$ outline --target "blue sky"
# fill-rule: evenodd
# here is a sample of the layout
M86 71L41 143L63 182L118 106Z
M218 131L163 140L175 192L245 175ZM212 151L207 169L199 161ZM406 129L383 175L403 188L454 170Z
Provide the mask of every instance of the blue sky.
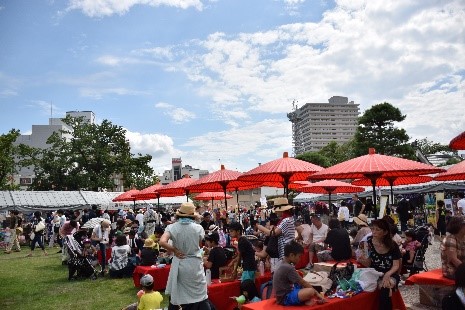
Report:
M212 171L218 169L221 161L228 169L247 171L262 163L281 157L283 151L292 151L291 124L286 117L295 99L300 106L308 102L325 102L333 95L345 96L359 104L362 112L374 104L386 101L400 108L407 118L401 125L413 139L425 137L444 144L465 129L465 3L459 0L449 1L278 0L70 0L0 1L0 132L5 133L14 127L28 134L33 124L47 124L52 104L54 117L63 117L66 111L93 110L99 121L106 119L127 129L133 152L152 153L154 170L159 173L171 166L171 157L182 157L183 163Z

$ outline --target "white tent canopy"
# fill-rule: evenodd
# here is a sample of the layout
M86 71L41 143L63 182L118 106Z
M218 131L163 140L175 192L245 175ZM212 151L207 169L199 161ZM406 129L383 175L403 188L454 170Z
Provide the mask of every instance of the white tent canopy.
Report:
M9 210L16 209L22 211L44 211L55 210L59 208L66 209L78 209L87 208L93 205L97 205L102 209L115 209L135 204L132 201L119 203L114 203L112 200L122 192L102 192L80 191L0 191L0 210ZM178 197L164 197L160 198L160 205L177 205L186 201L186 196L180 196ZM140 204L150 203L157 206L157 199L136 201Z

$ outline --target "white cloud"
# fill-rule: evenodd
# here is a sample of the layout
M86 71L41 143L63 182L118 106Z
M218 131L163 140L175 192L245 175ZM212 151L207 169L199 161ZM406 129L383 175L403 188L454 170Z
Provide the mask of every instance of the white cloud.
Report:
M184 71L190 80L198 85L198 93L214 101L213 107L218 115L232 106L240 107L244 111L254 110L282 114L290 111L292 99L297 99L302 105L306 102L325 102L333 95L343 95L361 105L362 110L375 103L387 101L408 111L409 128L424 128L416 134L433 135L432 140L451 138L452 134L439 135L435 139L436 126L422 116L425 109L409 109L403 102L415 101L431 108L426 109L446 111L451 107L459 113L442 113L444 132L455 131L456 115L464 115L459 111L463 104L463 81L465 74L465 43L465 3L461 1L437 1L431 0L419 2L395 1L365 1L339 0L334 9L325 12L321 21L283 25L267 31L229 35L218 33L211 34L205 41L191 42L198 54L180 60L176 68ZM237 125L237 120L229 118L230 125ZM425 85L432 85L431 89L425 89Z
M180 156L182 152L174 147L174 143L171 137L163 134L147 134L136 132L132 132L126 129L126 137L129 141L131 146L131 152L135 154L139 153L152 155L152 166L155 170L156 173L161 173L165 170L170 168L171 158Z
M185 152L185 158L193 157L190 160L194 166L210 170L218 170L220 162L226 165L229 169L243 171L249 170L257 165L259 160L267 160L279 158L284 151L290 151L292 146L291 133L291 123L286 120L267 119L259 122L230 129L217 132L210 132L203 135L191 138L181 146L190 150Z
M52 114L53 117L57 117L57 115L62 115L63 113L61 109L50 101L40 100L31 100L29 105L28 103L27 105L30 109L39 110L40 114L49 116Z
M179 124L180 123L188 122L196 117L195 113L189 111L183 108L177 107L174 106L174 105L162 102L160 102L156 104L155 105L156 108L165 110L163 113L167 116L171 118L174 122Z
M203 5L201 0L69 0L69 4L66 11L79 10L89 17L101 17L110 16L115 14L122 15L126 14L134 5L145 5L153 7L165 6L183 9L194 8L202 11Z
M133 90L122 87L108 88L90 88L84 87L79 89L80 95L84 97L88 97L93 99L95 100L99 100L108 95L128 96L135 95L142 95L147 93L143 91L141 91Z

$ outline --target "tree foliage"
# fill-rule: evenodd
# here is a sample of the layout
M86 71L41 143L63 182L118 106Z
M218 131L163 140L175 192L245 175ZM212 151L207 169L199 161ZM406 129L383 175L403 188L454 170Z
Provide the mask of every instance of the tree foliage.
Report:
M312 163L319 166L326 168L330 166L331 165L329 159L323 155L317 152L306 152L296 156L296 160L297 159Z
M355 156L359 156L368 154L368 148L375 148L377 153L411 159L415 159L413 147L408 143L409 137L404 129L395 127L395 123L402 122L406 118L399 109L386 102L372 106L358 119L358 125L354 139L354 148Z
M450 149L448 145L438 143L427 139L428 138L424 138L422 139L416 140L411 144L415 147L419 148L422 153L426 155L428 154L445 153L452 153L457 156L458 152L457 151Z
M130 187L143 188L153 184L154 177L153 169L149 166L152 156L139 154L135 156L130 151L129 141L125 137L125 129L106 120L99 124L90 124L81 117L76 118L68 116L62 120L67 125L68 129L53 133L46 142L51 146L35 154L30 153L28 159L34 166L36 176L32 185L32 189L39 190L77 190L81 189L96 190L105 188L111 190L115 189L115 178L121 176L124 181L124 187Z
M20 149L14 143L20 134L20 130L12 129L6 134L2 134L0 137L0 190L9 190L16 189L13 183L13 175L17 172L15 158L19 155Z

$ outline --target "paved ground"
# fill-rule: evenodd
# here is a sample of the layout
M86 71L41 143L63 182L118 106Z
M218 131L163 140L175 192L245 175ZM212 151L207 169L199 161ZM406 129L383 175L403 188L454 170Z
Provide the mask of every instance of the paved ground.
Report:
M408 309L415 310L425 310L434 309L436 310L440 308L428 306L423 305L419 303L419 291L417 285L408 286L404 285L400 287L400 291L403 297L405 303ZM433 244L428 247L425 258L426 263L428 270L434 269L441 268L440 249L440 241L434 241Z

